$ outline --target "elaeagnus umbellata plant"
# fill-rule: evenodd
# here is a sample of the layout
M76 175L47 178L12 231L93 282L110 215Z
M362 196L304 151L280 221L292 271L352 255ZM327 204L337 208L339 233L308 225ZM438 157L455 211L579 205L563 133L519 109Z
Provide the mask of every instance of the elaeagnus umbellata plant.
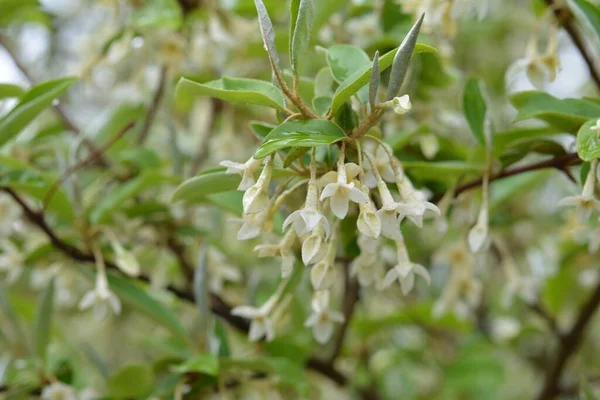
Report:
M593 0L222 0L0 0L0 399L90 400L173 399L483 399L597 399L600 368L597 309L600 304L599 226L600 86L600 6Z

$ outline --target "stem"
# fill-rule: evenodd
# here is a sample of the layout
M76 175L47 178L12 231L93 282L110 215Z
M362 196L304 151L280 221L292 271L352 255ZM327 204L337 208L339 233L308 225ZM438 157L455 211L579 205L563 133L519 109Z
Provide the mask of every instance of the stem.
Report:
M376 107L374 111L369 114L361 123L349 136L350 138L355 139L359 139L368 132L369 129L377 124L381 118L384 112L384 109Z
M274 64L272 60L271 61L272 68L275 73L276 79L282 91L304 116L309 119L319 119L319 116L318 116L304 104L300 97L293 93L287 85L280 71Z
M357 303L359 299L359 285L357 279L350 277L350 262L346 261L344 264L344 294L342 306L342 310L344 317L344 321L340 327L334 342L334 347L329 362L332 365L338 357L341 352L345 339L347 331L349 326Z
M138 145L142 145L146 140L148 136L149 132L157 113L162 99L164 95L165 88L168 75L168 67L165 65L163 65L160 72L159 80L158 85L155 92L146 114L146 118L144 119L142 127L140 130L137 142Z

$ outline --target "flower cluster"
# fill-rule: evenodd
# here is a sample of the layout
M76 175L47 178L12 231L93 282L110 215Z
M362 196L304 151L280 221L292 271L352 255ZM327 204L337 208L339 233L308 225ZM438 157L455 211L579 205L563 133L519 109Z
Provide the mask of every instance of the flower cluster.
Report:
M376 137L366 135L360 140L345 140L339 147L335 169L329 169L325 162L319 161L314 147L310 154L309 179L298 177L274 186L273 172L277 163L274 155L267 156L264 161L252 158L244 163L222 162L229 173L242 175L242 179L238 189L244 191L242 224L237 236L239 240L253 239L274 229L274 216L288 203L291 192L305 188L305 201L301 207L290 212L283 222L283 235L277 244L258 244L255 249L259 257L278 257L281 261L282 287L289 281L299 258L304 266L310 268L310 280L314 291L313 312L305 324L313 328L315 338L322 343L332 337L333 323L343 321L343 315L330 309L331 290L339 283L338 264L342 257L341 245L340 220L355 218L360 254L351 263L351 274L357 277L361 285L368 286L375 284L381 290L391 286L395 282L399 283L403 294L407 295L414 287L416 274L429 284L430 280L427 270L421 265L411 261L400 227L405 218L419 227L423 227L423 218L428 210L439 215L439 208L426 200L421 192L416 190L389 146ZM251 340L272 339L275 335L275 326L272 317L280 300L280 290L260 308L244 306L234 308L233 313L253 320L249 336ZM396 261L394 266L384 274L380 250L387 239L396 246ZM402 114L411 107L407 96L390 101L389 107ZM264 163L258 179L253 178ZM392 189L397 187L397 195Z

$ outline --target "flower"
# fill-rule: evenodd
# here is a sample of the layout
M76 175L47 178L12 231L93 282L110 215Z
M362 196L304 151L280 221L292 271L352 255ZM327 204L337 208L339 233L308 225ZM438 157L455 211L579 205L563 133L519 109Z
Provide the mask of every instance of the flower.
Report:
M329 291L323 290L319 290L313 295L312 305L313 313L309 316L304 325L306 327L312 327L314 337L319 343L324 344L330 339L333 333L334 326L334 322L341 323L345 320L344 315L337 311L329 310Z
M15 283L19 279L23 272L24 268L24 255L10 240L4 240L0 245L2 252L0 255L0 271L6 272L6 282L9 284Z
M244 163L238 163L231 161L226 160L219 163L221 165L227 168L226 173L229 174L238 174L242 176L242 180L239 185L237 189L242 191L248 189L255 183L254 179L254 175L255 171L259 168L263 161L262 159L256 159L252 157Z
M76 395L76 391L70 386L59 381L56 381L46 386L42 389L41 396L41 400L77 400L78 396Z
M327 252L326 232L324 227L320 223L315 229L311 235L305 238L302 244L302 251L301 249L303 264L308 265L321 261Z
M474 253L478 252L482 247L488 235L488 213L487 204L483 204L481 209L476 223L469 232L467 238L470 250Z
M209 284L209 288L212 293L220 294L222 292L225 282L231 282L235 283L240 282L242 277L240 271L235 267L228 264L224 255L220 252L211 247L208 254Z
M268 188L272 174L274 157L269 156L267 164L261 173L257 182L249 188L246 191L243 196L243 208L244 214L255 214L260 212L267 208L269 201L269 197Z
M85 310L94 306L94 313L97 320L101 320L106 317L110 307L115 314L119 314L121 310L121 304L119 298L110 290L106 276L104 262L102 256L97 252L95 252L96 264L97 264L96 283L94 289L86 293L79 304L79 310Z
M579 219L582 222L587 221L590 217L593 210L600 212L600 201L597 200L594 195L594 191L596 180L596 169L599 161L596 159L592 161L581 195L568 196L562 199L558 204L560 206L572 206L576 207L576 211Z
M394 281L398 280L401 285L402 292L405 296L414 288L415 274L421 276L429 286L431 281L428 271L420 264L412 263L409 259L406 247L404 241L396 241L397 255L397 264L389 271L387 273L382 284L383 288L389 287Z
M305 205L302 209L294 211L284 220L283 227L284 230L291 224L293 228L299 236L312 231L320 222L323 226L326 233L326 238L329 238L330 232L329 223L327 219L322 213L318 211L318 189L316 180L312 179L309 183Z
M357 227L360 232L364 235L373 238L378 238L381 232L381 221L379 216L370 198L367 202L359 204L359 208L360 212L357 221Z
M295 257L293 252L292 247L297 238L295 231L290 230L278 245L266 244L258 245L253 249L259 253L259 257L269 257L280 256L282 259L282 278L286 278L291 275L295 261Z
M548 83L554 81L557 75L560 64L560 60L558 56L558 43L555 34L552 34L547 46L546 53L542 55L539 54L538 41L535 35L531 37L527 45L525 52L525 57L514 62L509 68L507 72L508 80L516 78L518 73L522 73L524 71L527 77L533 86L539 89L543 89Z
M243 241L258 237L261 232L267 232L271 231L273 224L272 217L273 211L270 204L268 207L259 213L255 214L244 215L241 219L236 218L229 220L233 222L242 222L242 225L238 231L237 236L237 240Z
M126 274L130 276L135 277L140 274L140 267L138 262L135 256L132 252L126 250L117 239L115 235L111 232L107 231L112 248L115 254L115 262L118 268Z
M343 163L343 151L340 156L341 162L338 162L337 182L327 184L321 194L320 200L322 201L327 198L330 198L330 206L333 213L340 219L344 219L348 211L350 201L360 204L368 202L368 196L358 188L355 186L354 182L346 182L350 175L347 175L346 167Z
M389 182L394 182L395 176L389 158L388 153L383 146L373 141L366 141L363 145L363 151L369 155L369 157L365 157L364 161L368 168L365 172L365 183L368 188L375 188L377 185L377 179L373 169L377 170L384 181Z
M366 252L362 252L351 262L350 269L350 275L357 278L360 285L363 286L371 286L375 281L379 281L380 273L383 267L383 261L375 254Z
M382 203L382 207L376 212L381 222L381 235L397 241L402 240L402 235L399 227L400 223L396 210L403 205L399 203L395 202L385 182L380 179L377 185L380 195Z
M394 113L401 115L407 113L412 107L412 105L410 99L408 95L404 95L400 97L396 97L391 100L391 103Z
M429 210L434 212L439 216L441 213L439 208L433 203L426 201L426 196L421 192L414 189L412 183L404 173L403 169L397 161L392 160L392 166L394 170L395 178L397 187L403 202L397 209L398 213L403 217L406 217L419 227L423 227L423 218L425 211Z
M274 295L259 308L248 306L239 306L232 309L231 314L236 316L240 316L251 320L248 336L250 341L257 341L264 337L265 337L267 341L272 341L275 337L275 329L271 314L279 296L278 295Z
M325 257L311 268L311 282L315 290L326 289L330 287L334 284L336 275L335 266L336 244L337 246L336 240L332 239L328 247Z

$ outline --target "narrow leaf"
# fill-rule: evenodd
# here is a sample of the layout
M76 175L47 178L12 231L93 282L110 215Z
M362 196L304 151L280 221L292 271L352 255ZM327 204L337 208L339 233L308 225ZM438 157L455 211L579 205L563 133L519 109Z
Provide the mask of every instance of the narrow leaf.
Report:
M482 145L485 145L485 135L484 128L487 106L481 90L480 82L474 78L469 78L465 87L463 98L463 107L466 118L470 128L478 142Z
M293 38L298 17L298 14L301 0L291 0L290 5L290 20L289 41L288 46L290 61L292 58L292 42Z
M314 17L314 5L312 0L300 0L297 17L291 44L291 63L292 69L296 75L299 74L301 66L301 60L305 55L311 36Z
M278 150L288 147L311 147L331 144L343 140L346 136L343 131L338 125L326 120L305 120L303 121L292 121L281 124L272 130L259 147L255 154L255 158L262 158Z
M406 76L411 58L415 47L420 28L424 18L424 14L422 14L420 18L410 30L400 45L398 51L395 55L390 76L390 81L388 87L387 100L390 100L398 94Z
M377 95L379 87L380 81L380 76L379 55L379 51L376 51L373 60L371 70L371 77L369 87L369 103L372 111L375 107L377 102Z
M271 61L275 68L279 69L280 59L275 44L275 32L272 23L265 6L262 0L254 0L254 3L257 10L260 29L263 42L266 50Z
M368 63L368 64L351 75L341 83L334 94L331 109L334 112L353 96L357 92L369 82L371 74L372 63ZM393 60L399 49L395 48L379 58L380 70L382 72L392 65ZM425 44L417 43L414 50L415 53L427 53L436 52L436 49Z
M12 84L4 83L0 83L0 100L6 99L9 98L19 98L27 91L24 89L20 86Z
M0 119L0 147L17 135L44 110L51 105L53 101L65 92L77 79L72 77L68 77L45 82L33 87L22 97L17 105L6 115Z
M183 103L189 102L196 96L208 96L220 99L233 104L245 103L270 107L283 111L285 105L283 93L274 85L268 82L259 80L242 78L233 78L223 77L223 78L204 83L196 82L186 78L181 78L176 87L176 96L177 100Z
M47 352L47 348L51 335L50 333L54 309L53 305L54 301L54 280L51 280L41 296L37 307L34 328L34 346L37 357L42 361L42 365L45 365L45 363Z

